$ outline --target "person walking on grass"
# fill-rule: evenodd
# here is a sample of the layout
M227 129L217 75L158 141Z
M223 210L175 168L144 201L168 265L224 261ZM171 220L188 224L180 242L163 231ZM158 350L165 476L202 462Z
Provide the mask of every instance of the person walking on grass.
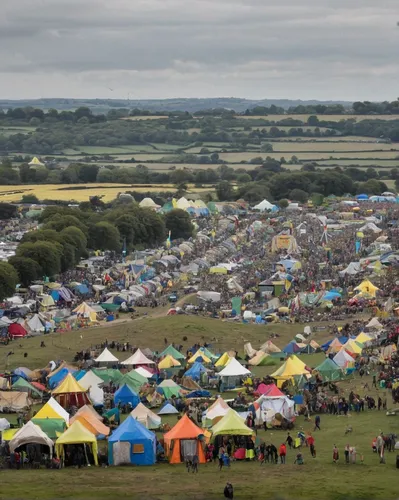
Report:
M279 449L279 453L281 464L285 464L286 460L286 453L287 451L285 443L282 443Z
M219 464L218 466L220 471L222 470L224 463L224 448L221 446L219 449L218 454Z
M345 447L344 451L345 457L345 463L347 464L351 463L349 461L350 447L348 443Z
M287 437L286 442L288 445L290 449L292 449L293 443L293 438L291 437L289 431Z
M339 451L335 444L334 443L333 454L333 463L336 464L339 460Z
M316 429L321 430L320 425L320 423L321 419L319 415L316 415L315 420L315 424L314 431L316 431Z
M308 445L310 449L311 455L314 458L316 458L315 441L314 437L310 434L309 435L306 440Z

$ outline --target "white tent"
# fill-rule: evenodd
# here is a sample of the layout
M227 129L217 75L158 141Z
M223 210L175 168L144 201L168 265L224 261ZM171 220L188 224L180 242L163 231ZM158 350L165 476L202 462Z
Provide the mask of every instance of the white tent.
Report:
M369 222L367 223L358 230L364 232L365 232L369 231L374 233L378 233L382 232L382 229L378 228L373 222Z
M257 205L253 207L255 210L266 211L272 210L276 208L276 206L272 204L268 201L265 199Z
M260 407L260 417L262 418L262 422L267 421L265 413L268 412L269 418L274 416L277 413L279 413L288 419L292 419L295 414L294 408L295 406L295 402L286 396L273 397L269 397L266 395L262 395L257 401ZM270 412L271 409L273 413Z
M140 349L136 349L138 350L131 356L128 359L121 363L123 365L135 366L136 365L153 365L156 363L155 362L151 360L144 355Z
M219 292L209 291L198 291L197 294L198 297L203 300L208 301L216 302L220 302L221 298L221 294Z
M146 196L139 204L139 206L142 208L150 208L155 209L160 208L160 205L157 205L151 198L147 197Z
M44 332L45 328L42 321L38 314L35 314L31 319L27 321L27 325L30 331L35 332Z
M238 377L242 376L249 375L251 372L239 363L239 361L235 358L231 358L230 362L229 362L223 370L218 373L219 376L224 377Z
M344 270L339 272L340 277L344 277L346 274L351 275L355 275L361 272L361 264L358 262L351 262Z
M354 364L354 358L348 354L344 348L342 347L338 353L334 356L333 361L340 367L344 369L345 368L350 364Z
M377 318L372 318L366 326L366 328L375 329L382 329L383 327L383 326L379 321Z
M6 418L0 418L0 432L1 432L10 428L11 426L11 425Z
M139 366L141 367L136 368L134 371L140 375L146 378L150 378L154 376L154 374L147 370L143 367Z
M107 346L103 351L95 360L95 362L102 363L114 362L114 363L119 361L117 357L112 354L108 349Z
M36 425L31 421L27 423L19 430L18 430L9 443L10 451L13 452L20 446L28 444L38 444L48 446L50 450L50 456L52 455L52 451L54 444L52 440L44 433L38 425Z
M208 409L203 415L203 420L207 419L208 420L212 420L215 418L226 415L230 410L231 409L221 396L208 408Z
M90 387L89 392L90 399L94 405L100 405L104 404L104 390L100 387L98 385L94 385Z
M185 210L188 208L192 207L192 204L184 197L182 197L177 201L176 206L177 208Z
M141 403L139 403L135 409L129 414L134 418L142 424L149 429L156 429L160 427L161 423L161 418Z
M68 412L52 397L51 397L47 403L45 403L52 407L54 411L60 415L65 421L68 425L69 423L69 419L70 417Z
M92 371L90 370L80 379L78 381L81 386L86 389L90 389L89 388L94 386L98 386L104 383L105 382Z

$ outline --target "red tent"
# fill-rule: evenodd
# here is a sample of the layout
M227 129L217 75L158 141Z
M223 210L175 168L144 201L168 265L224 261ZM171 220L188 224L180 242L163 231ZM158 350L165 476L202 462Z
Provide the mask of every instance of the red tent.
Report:
M255 394L264 395L271 397L280 397L285 395L278 388L275 384L272 384L268 385L261 383L258 387L255 392Z
M33 382L35 381L31 382L30 383L30 384L39 390L43 392L45 392L47 390L45 386L42 384L38 382Z
M13 338L18 337L24 337L27 335L27 331L21 325L17 323L14 323L8 326L8 332Z

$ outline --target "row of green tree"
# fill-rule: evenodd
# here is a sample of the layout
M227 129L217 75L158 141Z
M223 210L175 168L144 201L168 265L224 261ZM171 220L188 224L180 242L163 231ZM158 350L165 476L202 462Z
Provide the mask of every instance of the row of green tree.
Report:
M27 286L36 280L41 279L45 276L52 277L75 267L81 259L88 256L89 250L108 250L118 252L124 247L128 250L153 247L164 242L169 230L173 239L190 237L193 232L193 226L187 212L177 209L171 211L165 215L160 215L149 209L142 209L134 202L124 200L117 202L110 208L100 211L86 211L76 208L52 206L45 209L40 218L41 226L39 230L26 233L17 248L16 255L10 258L7 265L0 265L0 300L14 292L17 283ZM3 283L12 283L11 289Z

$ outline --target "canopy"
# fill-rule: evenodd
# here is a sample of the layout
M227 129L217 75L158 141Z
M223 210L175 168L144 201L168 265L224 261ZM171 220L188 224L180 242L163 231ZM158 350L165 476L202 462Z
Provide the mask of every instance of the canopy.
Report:
M72 374L68 373L68 374L58 387L52 391L52 394L55 395L59 402L63 407L67 407L73 405L80 407L86 404L90 404L89 398L87 394L87 390L78 383L75 379Z
M13 452L18 448L25 445L30 444L38 444L48 446L50 451L50 457L52 454L53 442L42 430L38 425L36 425L31 421L30 421L22 427L13 437L9 443L10 451Z
M78 393L86 393L87 391L88 390L81 386L79 382L75 380L75 379L71 373L68 373L64 379L58 387L52 391L52 394L58 395L56 394Z
M242 376L250 374L251 372L239 363L239 361L235 358L231 358L230 362L227 365L223 370L218 373L218 375L223 377L236 376Z
M185 356L180 352L172 345L169 345L165 350L160 353L159 357L170 355L176 360L184 360L185 358Z
M177 414L179 414L178 410L171 404L170 403L166 403L161 409L158 413L158 415Z
M63 408L60 405L54 398L50 398L48 402L38 411L34 418L37 419L60 419L64 420L68 424L69 422L69 415L67 411Z
M275 210L276 208L276 206L272 204L268 201L265 198L263 201L253 207L256 210L264 211L268 211Z
M79 379L79 383L81 387L85 389L89 389L93 386L97 386L104 383L104 381L92 371L90 370L81 378Z
M243 419L239 416L237 412L231 409L226 413L226 415L222 417L220 421L215 424L212 428L212 436L213 438L219 435L242 435L251 436L255 434L255 431L246 426Z
M295 402L286 396L285 395L278 397L271 397L267 395L262 395L256 402L258 403L261 411L264 414L259 416L257 411L257 418L262 417L261 421L271 421L277 413L281 414L285 418L290 420L294 418L295 414Z
M229 353L225 352L217 361L216 360L215 367L223 367L227 365L230 361L231 359L231 355L230 357Z
M161 418L140 402L134 410L129 414L137 420L148 429L158 429L161 424Z
M29 166L44 166L44 162L43 164L37 157L33 157L33 159L29 162Z
M108 349L107 346L102 352L95 360L95 362L100 363L117 363L119 362L118 358L111 353Z
M93 415L93 413L88 410L79 414L78 413L72 417L71 416L70 423L72 424L76 421L78 421L86 428L92 433L97 436L101 435L105 436L109 435L110 431L109 427L105 426L100 420Z
M181 394L181 387L172 380L167 379L169 380L163 380L157 387L157 392L164 395L165 398L168 399L172 397L173 395L177 397Z
M85 444L90 445L94 459L95 465L98 465L98 452L97 441L96 436L92 433L77 419L56 441L56 447L57 457L64 457L64 445L73 444Z
M354 362L354 358L346 351L344 347L342 347L340 351L334 356L333 360L337 365L343 369L349 367L353 366Z
M114 395L114 401L116 406L118 403L125 404L130 404L134 408L139 404L140 400L139 396L134 392L132 388L125 384L116 391Z
M153 465L156 461L156 438L155 434L147 429L141 422L137 420L130 414L125 420L112 434L108 440L108 457L110 465L121 465L126 463L126 458L122 455L121 444L125 442L129 443L129 463L136 465Z
M294 356L290 356L283 364L278 370L271 374L271 377L279 379L287 380L295 376L303 375L307 375L310 373L306 369L305 365L298 357Z
M138 365L154 365L155 363L144 355L140 349L136 349L138 350L131 356L128 359L121 363L123 365L135 366Z
M327 357L322 363L315 368L315 371L319 372L320 376L322 377L323 381L328 381L328 382L340 380L343 374L341 368L334 361Z
M82 316L87 318L91 318L96 317L96 311L85 302L82 302L80 305L75 308L72 312L77 314L78 316Z
M181 366L181 363L175 359L170 355L166 355L164 359L161 360L158 364L158 368L161 369L166 369L170 368L177 367Z
M164 435L164 438L166 453L169 458L170 463L180 463L190 456L197 454L199 458L199 463L205 463L205 456L201 441L198 438L203 435L203 430L200 428L185 414L176 424L171 430ZM192 443L187 443L189 450L186 450L184 441L191 441L196 439L196 444L191 446Z
M377 318L372 318L366 326L366 328L373 329L382 329L383 327L382 325Z
M366 279L358 286L353 290L359 291L362 294L368 295L372 297L376 297L376 292L380 289L374 285L367 279Z

